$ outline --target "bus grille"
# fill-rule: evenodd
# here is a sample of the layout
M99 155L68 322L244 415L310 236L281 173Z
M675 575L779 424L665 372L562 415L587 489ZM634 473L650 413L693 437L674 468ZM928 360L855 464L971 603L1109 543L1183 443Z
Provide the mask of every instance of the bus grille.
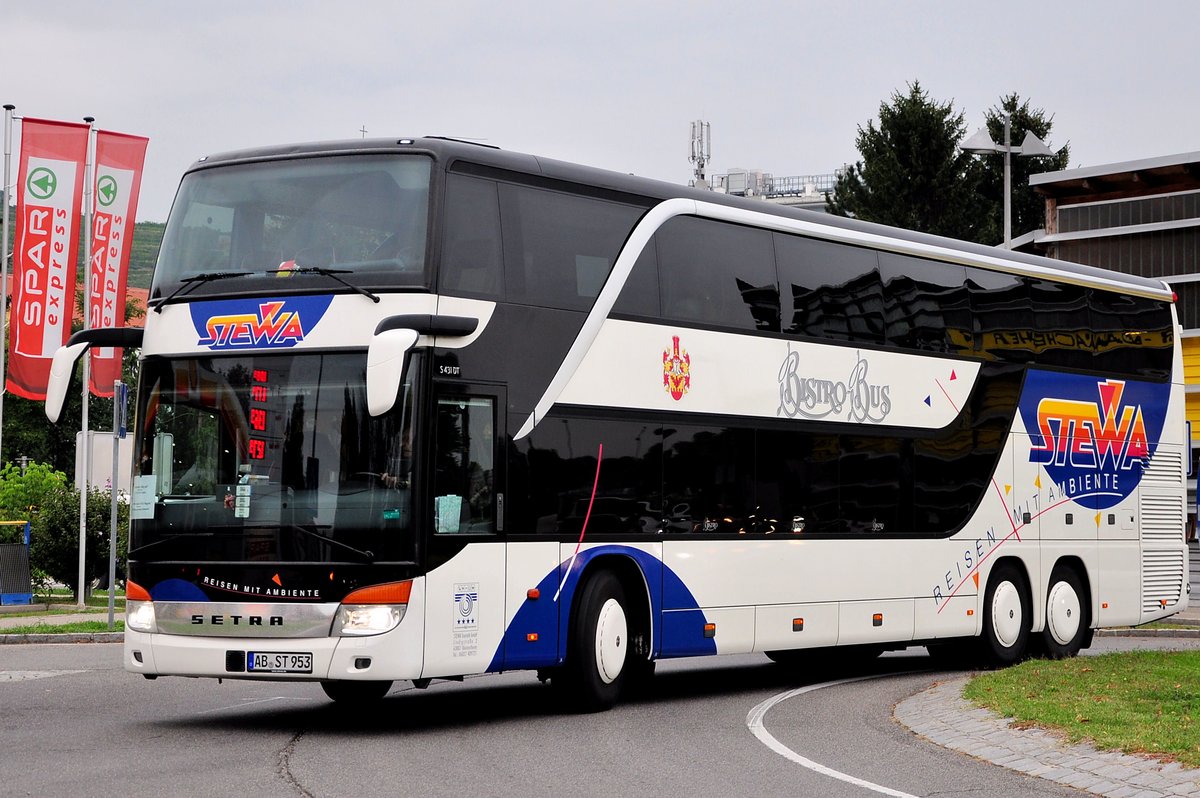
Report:
M1181 486L1183 479L1183 457L1181 452L1160 447L1157 452L1145 467L1143 474L1143 484L1148 484L1168 486Z
M1168 544L1177 544L1182 542L1185 522L1184 501L1182 495L1147 495L1143 492L1141 499L1141 528L1142 538L1145 542Z
M1176 604L1182 597L1185 577L1184 568L1184 555L1181 549L1174 551L1144 551L1142 557L1142 606L1144 614L1160 612L1164 607Z

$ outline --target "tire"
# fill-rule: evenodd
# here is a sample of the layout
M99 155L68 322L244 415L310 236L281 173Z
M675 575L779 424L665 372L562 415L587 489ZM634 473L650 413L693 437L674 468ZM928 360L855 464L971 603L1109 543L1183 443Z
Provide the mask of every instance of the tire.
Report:
M1046 624L1041 636L1041 647L1049 659L1061 659L1075 656L1084 647L1085 639L1090 637L1090 620L1089 601L1082 586L1082 581L1075 569L1059 565L1053 570L1047 591Z
M1003 667L1021 660L1026 654L1030 637L1030 620L1032 616L1032 605L1026 579L1020 570L1011 564L1003 563L993 569L985 592L983 608L983 627L980 643L980 653L983 664L993 667Z
M382 699L390 690L393 683L389 681L322 681L321 686L328 698L339 704L346 705L368 703Z
M562 675L568 698L578 712L592 712L606 710L614 705L620 696L633 668L627 667L626 658L629 653L629 627L625 610L626 598L622 585L611 572L601 571L588 580L578 595L567 647L567 659Z

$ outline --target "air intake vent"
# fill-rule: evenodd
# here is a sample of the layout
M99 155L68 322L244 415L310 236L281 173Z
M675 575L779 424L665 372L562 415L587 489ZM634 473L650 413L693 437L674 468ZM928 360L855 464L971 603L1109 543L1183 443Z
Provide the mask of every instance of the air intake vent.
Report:
M1176 604L1181 598L1186 575L1184 571L1184 553L1180 550L1175 551L1143 551L1142 570L1142 606L1144 614L1160 612L1164 607Z
M1156 453L1147 465L1143 473L1143 484L1149 484L1167 486L1178 486L1182 484L1184 476L1183 457L1181 452L1160 447Z
M1144 491L1140 499L1142 539L1147 542L1167 544L1177 544L1182 542L1184 533L1185 519L1184 500L1182 495L1147 495Z

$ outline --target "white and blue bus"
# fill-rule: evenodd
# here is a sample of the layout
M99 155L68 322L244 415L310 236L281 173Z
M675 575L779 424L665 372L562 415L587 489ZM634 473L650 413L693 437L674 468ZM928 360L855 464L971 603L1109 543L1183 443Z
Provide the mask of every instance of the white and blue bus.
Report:
M1090 644L1094 629L1162 619L1186 607L1184 386L1172 293L1163 283L444 139L427 138L307 144L204 157L185 173L166 228L143 331L86 330L57 356L53 397L62 397L73 361L89 346L140 346L124 668L144 675L317 681L335 701L382 697L392 685L519 669L536 670L587 708L607 707L661 659L761 651L779 662L835 646L866 654L917 645L974 652L999 665L1033 654L1068 657Z

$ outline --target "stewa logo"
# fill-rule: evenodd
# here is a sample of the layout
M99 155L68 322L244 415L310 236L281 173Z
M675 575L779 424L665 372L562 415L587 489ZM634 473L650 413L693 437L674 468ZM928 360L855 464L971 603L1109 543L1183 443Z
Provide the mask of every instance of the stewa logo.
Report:
M1030 437L1029 461L1042 465L1062 495L1090 508L1103 509L1114 506L1130 495L1140 482L1145 465L1154 454L1164 424L1170 385L1094 378L1030 371L1020 402L1020 413Z
M288 348L294 346L310 334L327 310L332 300L332 296L304 296L282 299L233 300L197 303L191 306L192 320L198 336L198 344L213 350L233 350L251 348Z

